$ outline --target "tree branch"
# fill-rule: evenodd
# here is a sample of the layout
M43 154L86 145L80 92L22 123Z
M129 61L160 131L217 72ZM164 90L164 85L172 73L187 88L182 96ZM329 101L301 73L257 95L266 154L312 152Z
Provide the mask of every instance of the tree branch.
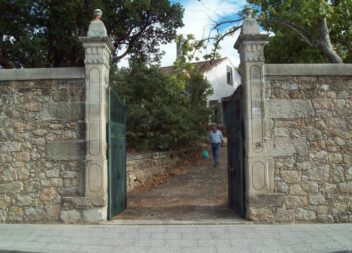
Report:
M290 22L285 20L275 19L264 19L263 22L271 22L280 24L285 26L294 31L309 45L313 47L315 43L311 35L303 28L302 27Z
M328 28L327 24L326 17L324 17L319 20L318 25L319 37L317 41L317 46L323 53L328 60L333 63L343 63L342 59L340 57L336 52L333 47L331 42Z

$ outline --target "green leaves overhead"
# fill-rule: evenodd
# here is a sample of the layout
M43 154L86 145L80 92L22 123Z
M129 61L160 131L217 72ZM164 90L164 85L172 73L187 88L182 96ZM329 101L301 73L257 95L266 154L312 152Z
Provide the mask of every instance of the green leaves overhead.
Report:
M352 10L352 1L348 0L248 0L248 2L261 6L261 13L259 20L266 30L273 32L282 38L286 36L285 41L297 41L302 47L291 47L292 43L288 43L286 47L284 46L278 47L278 39L271 39L266 49L266 58L271 60L275 59L274 63L279 57L281 62L291 62L293 54L296 62L332 62L336 63L347 62L352 62L352 47L350 42L352 37L352 19L349 17ZM288 58L276 55L281 53L288 56ZM316 53L320 51L321 57Z
M88 0L74 0L70 1L52 0L36 0L16 1L0 0L0 38L0 66L7 68L18 67L36 67L79 66L83 65L83 51L77 36L85 36L88 28L89 23L93 16L94 9L99 8L104 12L102 19L106 26L108 33L117 49L113 58L115 62L130 54L141 61L158 61L161 55L159 48L160 44L171 42L176 36L176 29L182 26L183 8L178 4L172 3L168 0Z

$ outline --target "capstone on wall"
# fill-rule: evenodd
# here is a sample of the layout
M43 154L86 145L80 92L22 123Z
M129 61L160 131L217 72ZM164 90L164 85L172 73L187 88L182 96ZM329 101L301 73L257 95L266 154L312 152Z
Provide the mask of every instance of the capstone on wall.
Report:
M251 208L250 216L251 220L270 222L325 222L329 223L338 222L352 222L352 74L345 70L346 74L334 72L338 65L325 66L326 73L319 73L319 66L309 65L304 66L266 65L267 74L265 77L265 140L268 152L274 159L274 192L282 195L281 203L271 203L266 206ZM292 69L287 72L283 68ZM340 70L344 68L341 64Z
M62 204L62 197L67 196L79 196L82 192L82 173L84 166L85 146L84 142L85 134L84 112L85 90L84 69L71 69L66 71L62 69L38 70L2 70L2 76L0 80L0 222L14 223L27 222L40 222L59 221ZM16 75L7 79L18 79L14 81L5 80L8 73ZM58 78L57 73L61 71L62 75Z

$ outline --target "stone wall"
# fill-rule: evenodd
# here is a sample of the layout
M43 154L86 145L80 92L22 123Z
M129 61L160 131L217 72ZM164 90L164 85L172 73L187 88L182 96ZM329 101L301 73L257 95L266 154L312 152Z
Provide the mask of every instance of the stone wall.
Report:
M268 154L274 158L274 195L277 201L271 201L265 206L251 208L250 218L257 221L280 222L352 222L352 79L351 66L340 67L336 71L337 65L326 65L322 67L318 65L266 65L265 102L265 139Z
M84 111L85 91L84 68L75 68L63 69L9 70L1 70L0 79L0 222L39 222L59 221L63 196L79 196L82 192L82 173L84 165L85 146L84 142L85 134Z
M129 192L136 188L136 187L141 186L144 184L154 176L162 174L166 172L170 168L176 165L180 158L182 152L155 152L151 153L131 154L127 154L127 191Z

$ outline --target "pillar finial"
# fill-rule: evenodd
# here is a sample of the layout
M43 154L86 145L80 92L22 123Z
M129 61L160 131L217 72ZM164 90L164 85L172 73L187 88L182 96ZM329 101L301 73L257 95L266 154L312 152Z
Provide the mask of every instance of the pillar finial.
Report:
M246 5L244 10L245 16L245 18L253 18L253 11L254 11L252 7L250 5Z
M100 18L101 18L103 13L101 9L95 9L94 11L94 15L96 19L100 20Z

